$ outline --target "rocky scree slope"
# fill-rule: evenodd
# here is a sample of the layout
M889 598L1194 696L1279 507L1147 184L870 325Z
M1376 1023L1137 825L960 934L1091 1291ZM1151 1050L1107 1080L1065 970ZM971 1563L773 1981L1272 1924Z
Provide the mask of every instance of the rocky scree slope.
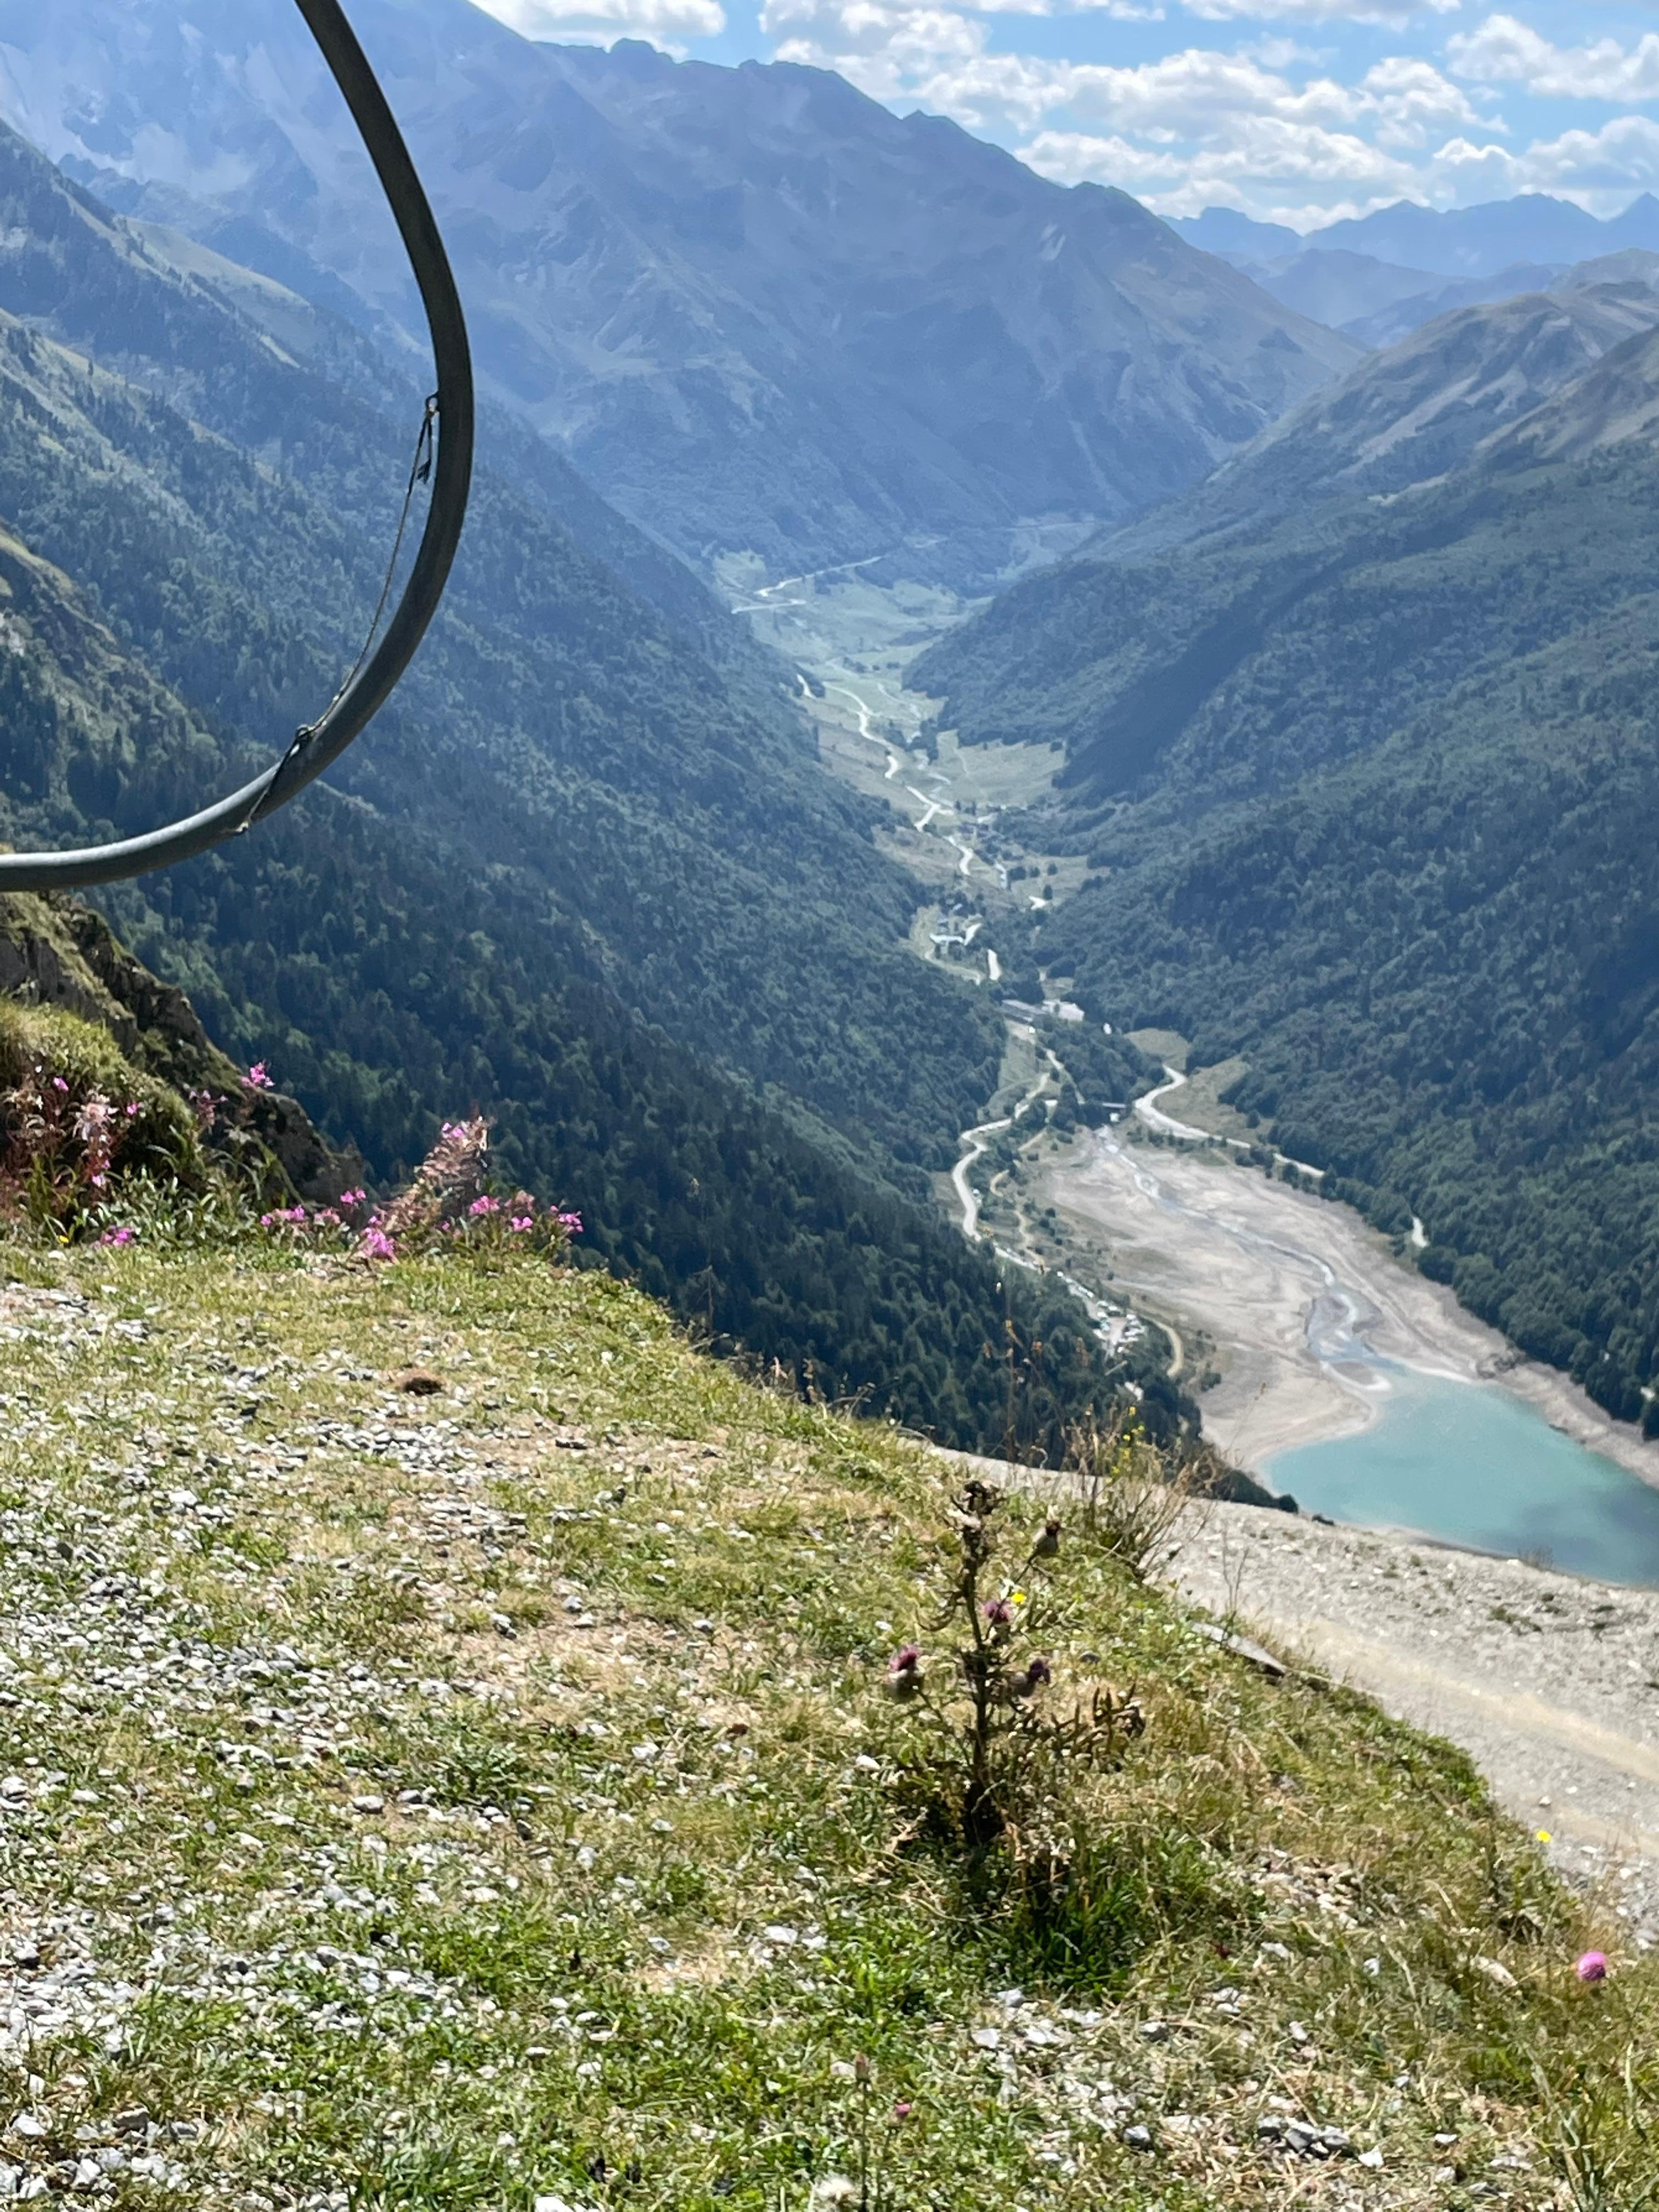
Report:
M1059 187L937 117L898 118L831 74L793 67L681 65L638 43L559 48L524 40L462 0L365 0L354 18L410 137L453 248L488 384L554 439L625 513L692 560L750 549L777 574L908 547L907 562L966 582L1006 566L1012 524L1045 514L1110 520L1178 490L1356 356L1349 342L1293 313L1115 191ZM386 214L301 23L284 0L137 0L112 21L77 0L41 15L9 1L0 8L0 112L122 210L169 223L331 306L355 297L377 327L410 331L418 313Z
M866 2060L870 2152L890 2203L1277 2208L1289 2197L1348 2212L1565 2212L1583 2175L1632 2202L1653 2177L1639 2112L1652 2095L1654 1978L1553 1881L1533 1840L1495 1814L1462 1758L1313 1676L1260 1674L1067 1529L1045 1583L1054 1698L1102 1680L1138 1684L1146 1733L1072 1813L1089 1883L1059 1926L1036 1931L919 1834L898 1768L896 1709L878 1687L892 1646L928 1620L951 1547L938 1462L890 1434L750 1387L688 1350L649 1304L600 1276L451 1259L365 1271L256 1251L41 1258L2 1252L0 1796L13 2119L1 2157L11 2185L137 2205L167 2190L203 2207L566 2203L757 2212L858 2173ZM1571 1962L1600 1934L1613 1984L1581 1985Z

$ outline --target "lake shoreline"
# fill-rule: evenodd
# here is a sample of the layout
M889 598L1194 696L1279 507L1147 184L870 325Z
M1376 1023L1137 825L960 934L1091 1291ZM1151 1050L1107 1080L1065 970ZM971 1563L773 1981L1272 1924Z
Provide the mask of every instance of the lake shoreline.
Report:
M1523 1358L1503 1335L1460 1306L1450 1290L1397 1261L1386 1240L1351 1208L1288 1187L1206 1147L1152 1145L1126 1127L1084 1133L1042 1163L1038 1203L1054 1204L1071 1240L1110 1273L1106 1286L1209 1345L1219 1381L1200 1395L1206 1434L1228 1456L1279 1488L1272 1465L1303 1446L1361 1436L1382 1416L1387 1395L1352 1379L1385 1360L1421 1376L1497 1387L1569 1439L1659 1490L1659 1446L1607 1415L1565 1375Z

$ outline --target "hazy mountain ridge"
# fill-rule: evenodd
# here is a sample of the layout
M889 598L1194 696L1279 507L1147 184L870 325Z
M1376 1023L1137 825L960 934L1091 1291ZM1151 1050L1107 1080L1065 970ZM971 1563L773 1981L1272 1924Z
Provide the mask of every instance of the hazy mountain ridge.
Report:
M1659 250L1659 201L1646 194L1620 216L1603 222L1568 203L1534 194L1464 210L1437 211L1406 204L1302 234L1219 209L1174 222L1184 236L1226 258L1288 307L1327 324L1364 347L1388 347L1443 313L1553 287L1581 264L1626 252Z
M1011 525L1035 514L1117 516L1180 489L1352 357L1346 342L1287 311L1117 193L1060 188L937 118L897 118L829 74L785 67L678 65L642 46L557 49L524 42L460 0L368 0L356 14L448 227L489 382L550 434L632 518L694 557L740 547L793 568L933 538L933 561L978 572L1000 565ZM409 325L413 306L384 214L300 22L282 0L130 4L115 34L101 12L72 0L49 16L7 0L0 7L0 110L123 204L252 259L303 292L317 267L355 289L382 320Z
M1297 408L1188 496L1097 540L1085 556L1131 561L1161 548L1227 532L1254 532L1311 501L1355 495L1387 496L1460 467L1486 441L1579 379L1611 350L1659 324L1659 256L1643 254L1585 264L1549 293L1534 293L1449 313L1421 328Z
M1016 585L916 664L912 680L943 701L941 720L970 737L1066 744L1071 779L1095 790L1133 789L1178 736L1225 672L1255 649L1263 630L1315 591L1353 591L1380 546L1414 527L1412 508L1381 510L1370 504L1458 469L1509 423L1517 424L1636 333L1659 324L1659 290L1617 283L1528 297L1453 314L1364 362L1328 392L1316 395L1192 494L1094 542L1066 562ZM1366 712L1389 696L1388 680L1365 685ZM1322 678L1310 694L1328 703L1329 686ZM1444 626L1430 610L1428 635Z
M1259 222L1232 210L1211 208L1197 217L1175 218L1171 226L1205 251L1270 262L1309 251L1341 252L1449 278L1491 276L1524 262L1571 264L1631 247L1659 250L1659 198L1644 192L1618 216L1601 220L1571 202L1541 194L1520 195L1464 209L1437 210L1407 201L1302 233L1284 225Z

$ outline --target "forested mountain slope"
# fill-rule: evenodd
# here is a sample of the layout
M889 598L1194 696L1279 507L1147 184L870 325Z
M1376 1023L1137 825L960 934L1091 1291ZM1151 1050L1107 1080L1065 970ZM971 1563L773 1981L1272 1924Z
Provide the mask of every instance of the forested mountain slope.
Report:
M453 246L486 376L634 518L693 558L743 548L793 570L927 540L913 556L953 573L994 573L1006 563L1012 524L1048 513L1110 520L1182 489L1356 356L1348 342L1294 313L1115 191L1059 186L937 117L898 118L832 74L787 66L678 64L639 44L561 48L525 40L464 0L362 0L353 16L410 135ZM289 0L127 0L117 16L89 0L0 0L0 112L127 210L173 223L301 289L406 331L417 312L368 165Z
M929 680L956 684L951 710L984 718L1028 712L1047 668L1059 680L1082 659L1109 644L1092 620L1067 605L1070 592L1091 606L1097 562L1137 563L1167 549L1230 536L1256 543L1271 523L1340 495L1387 496L1457 469L1490 437L1581 377L1611 349L1659 324L1658 257L1638 254L1589 265L1554 288L1446 314L1364 362L1333 386L1309 398L1191 493L1096 539L1066 568L1009 592L979 624L952 635L929 671ZM1018 678L1000 645L983 660L985 692L972 688L979 641L994 635L1021 639ZM1024 705L993 688L1014 680Z
M1140 564L1076 564L1024 588L1028 608L1052 587L1076 647L1063 683L1043 696L1042 726L1068 743L1072 834L1089 845L1097 870L1085 890L1044 926L1042 953L1103 1015L1185 1030L1206 1065L1240 1054L1250 1066L1231 1096L1395 1230L1420 1214L1431 1240L1423 1263L1530 1352L1569 1368L1611 1410L1635 1419L1659 1372L1659 332L1631 339L1450 477L1386 501L1327 501L1247 541L1212 542ZM1024 644L1008 604L963 650L969 672L989 665L996 631ZM970 731L1000 729L981 700L963 678Z
M109 901L120 927L154 966L190 989L219 1043L266 1058L334 1137L355 1139L383 1175L419 1157L441 1112L493 1111L509 1164L588 1216L591 1249L626 1267L724 1337L961 1436L1000 1434L1006 1386L984 1349L1000 1339L1006 1304L990 1268L896 1187L906 1147L930 1164L984 1094L996 1049L985 1017L902 950L911 893L872 846L866 811L823 779L793 714L756 683L717 668L569 538L531 479L507 485L487 465L451 605L408 686L338 780L245 842ZM198 803L325 703L366 626L407 460L406 431L287 355L207 292L162 269L18 141L1 143L0 385L0 512L11 524L2 783L14 842L123 832ZM1061 1395L1089 1395L1099 1370L1079 1319L1059 1310L1038 1328L1075 1356L1049 1371Z

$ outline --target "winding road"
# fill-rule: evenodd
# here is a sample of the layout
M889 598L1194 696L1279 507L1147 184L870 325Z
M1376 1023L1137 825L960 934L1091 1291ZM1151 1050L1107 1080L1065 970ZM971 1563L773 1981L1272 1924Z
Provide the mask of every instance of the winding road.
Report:
M1187 1085L1188 1078L1166 1063L1164 1068L1165 1082L1134 1102L1136 1116L1157 1133L1207 1145L1219 1144L1246 1153L1262 1148L1271 1151L1276 1166L1291 1168L1316 1182L1322 1178L1325 1170L1294 1159L1273 1146L1262 1146L1261 1139L1245 1139L1207 1131L1177 1120L1162 1111L1156 1102ZM1413 1216L1413 1241L1425 1246L1427 1240L1420 1222Z

